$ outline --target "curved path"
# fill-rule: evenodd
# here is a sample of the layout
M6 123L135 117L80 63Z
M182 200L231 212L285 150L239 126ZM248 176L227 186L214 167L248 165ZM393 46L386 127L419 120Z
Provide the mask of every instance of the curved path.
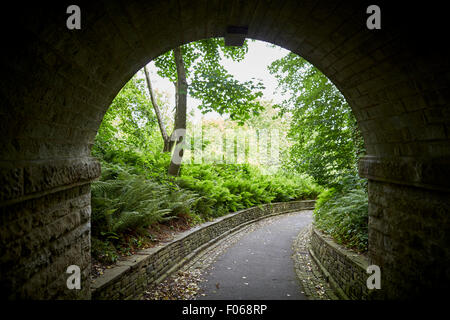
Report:
M307 299L303 293L295 273L292 257L292 243L301 230L309 225L312 220L312 211L302 211L297 213L279 216L273 219L271 223L242 236L239 241L229 248L218 258L204 276L207 281L202 281L201 290L205 294L196 299L259 300L302 300Z

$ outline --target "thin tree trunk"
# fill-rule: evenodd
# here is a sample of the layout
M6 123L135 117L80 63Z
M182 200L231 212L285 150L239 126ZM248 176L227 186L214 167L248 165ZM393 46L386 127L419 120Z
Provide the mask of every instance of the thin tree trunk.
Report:
M171 141L170 137L167 133L167 131L163 121L159 106L158 105L156 101L150 79L149 73L146 66L144 66L144 71L149 92L152 104L154 108L157 119L162 137L164 142L164 147L163 152L170 152L173 146L173 141Z
M187 89L188 87L186 79L186 75L183 58L182 59L181 46L173 50L177 71L176 98L176 108L174 133L171 138L176 140L175 150L172 156L171 162L168 169L168 174L174 176L178 176L184 151L182 146L184 143L186 130L187 104Z

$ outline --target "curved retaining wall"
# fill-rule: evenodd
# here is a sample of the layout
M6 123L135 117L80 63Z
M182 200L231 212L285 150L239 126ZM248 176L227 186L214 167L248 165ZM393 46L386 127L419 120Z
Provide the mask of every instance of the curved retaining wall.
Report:
M366 282L369 275L366 272L368 265L368 260L365 256L356 253L347 249L342 246L335 243L330 236L326 235L313 227L311 232L310 249L310 253L313 258L332 287L341 299L364 300L371 299L370 291L367 287Z
M177 270L199 252L221 238L233 232L247 224L269 216L309 209L314 209L315 200L289 202L268 204L243 210L223 216L211 222L204 223L180 234L176 235L172 241L152 248L142 250L136 254L118 262L114 268L105 270L104 274L93 281L91 285L92 299L139 299L148 285L158 284L173 272Z

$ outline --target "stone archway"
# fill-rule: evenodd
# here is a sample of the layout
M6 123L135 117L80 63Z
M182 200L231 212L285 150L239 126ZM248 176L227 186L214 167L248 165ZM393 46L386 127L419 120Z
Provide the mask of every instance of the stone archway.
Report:
M7 46L2 50L0 62L2 73L0 92L2 98L0 207L1 287L3 296L10 298L89 298L90 222L90 182L100 174L100 166L90 155L90 149L104 114L112 99L131 76L151 59L180 44L208 37L235 37L230 32L247 32L246 37L271 42L299 54L315 65L336 84L351 105L364 136L368 155L360 164L360 175L369 178L369 254L372 263L380 266L382 271L381 297L393 298L418 296L430 290L447 289L449 282L449 204L450 124L449 93L450 71L448 55L437 32L444 30L443 16L439 15L429 24L411 25L412 21L423 21L431 11L422 9L395 8L380 1L382 12L382 30L367 30L366 25L368 3L357 1L182 0L170 1L130 1L79 2L82 15L81 30L67 30L66 25L66 4L35 4L23 9L16 5L1 22L2 39ZM67 278L66 267L72 264L80 265L83 274L82 290L67 290L65 283Z

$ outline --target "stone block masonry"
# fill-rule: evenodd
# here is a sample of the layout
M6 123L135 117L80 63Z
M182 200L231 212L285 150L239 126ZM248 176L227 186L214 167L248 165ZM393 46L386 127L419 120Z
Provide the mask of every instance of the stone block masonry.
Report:
M349 250L337 244L328 236L313 227L311 231L310 249L310 253L313 259L318 265L325 277L340 299L367 300L372 298L370 291L367 287L366 282L369 275L366 272L368 265L368 259L364 256Z
M90 299L89 283L90 261L90 185L86 184L43 196L39 198L8 206L0 207L0 277L1 297L5 299ZM80 267L81 275L81 290L68 290L66 283L68 276L66 270L69 265L76 265Z
M243 210L223 216L211 222L205 223L179 234L171 241L153 248L145 249L132 256L118 262L114 268L105 270L104 274L98 278L94 279L91 285L92 299L137 299L141 298L147 286L160 283L170 274L178 269L204 248L228 234L247 224L269 216L314 208L314 200L268 204Z

